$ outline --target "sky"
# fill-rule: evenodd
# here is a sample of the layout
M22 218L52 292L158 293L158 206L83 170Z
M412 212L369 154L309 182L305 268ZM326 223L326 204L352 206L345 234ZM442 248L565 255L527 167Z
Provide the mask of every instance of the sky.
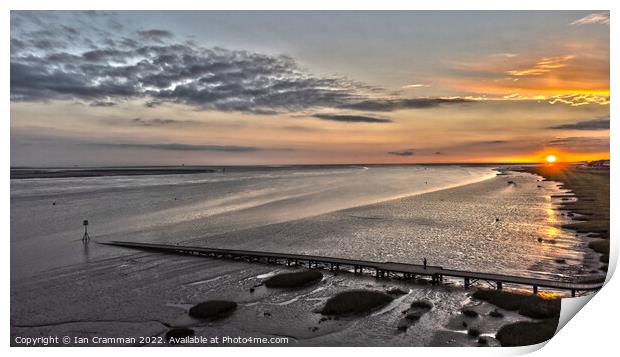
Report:
M539 162L552 153L561 161L609 159L609 11L374 11L354 12L132 11L110 12L11 11L11 166L224 165Z

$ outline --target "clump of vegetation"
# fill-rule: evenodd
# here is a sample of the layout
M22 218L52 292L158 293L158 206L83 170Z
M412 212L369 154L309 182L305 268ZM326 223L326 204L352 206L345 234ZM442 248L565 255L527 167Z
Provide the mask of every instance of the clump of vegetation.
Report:
M193 330L189 328L182 327L178 328L173 328L166 332L165 339L171 343L175 342L170 340L173 339L179 339L187 337L194 335L194 330Z
M503 318L504 316L501 312L496 309L489 312L489 316L496 318Z
M476 311L469 309L464 309L460 311L462 312L462 314L468 317L474 318L479 316L479 315Z
M404 320L400 320L397 326L397 329L400 331L406 331L408 329L409 325L408 321L403 319Z
M478 337L480 335L480 331L476 328L469 328L467 332L469 336L476 337Z
M550 339L554 336L558 323L558 318L551 318L538 322L518 322L501 327L497 333L496 338L504 347L532 345L544 342Z
M417 312L409 312L405 317L407 320L415 322L416 321L417 321L422 317L423 313Z
M390 303L394 298L391 296L382 292L367 290L350 290L338 294L327 301L321 312L324 315L359 315L368 313L376 309L384 306Z
M189 315L196 318L205 319L215 320L227 317L237 308L237 303L229 301L217 300L211 300L204 302L200 303L192 307L189 311Z
M546 318L559 316L561 305L560 299L544 299L540 297L532 295L524 295L495 290L485 290L479 289L471 296L475 298L486 301L501 308L512 311L518 311L519 314L534 318Z
M404 295L408 293L406 292L401 289L397 287L394 287L387 290L386 293L392 295Z
M431 302L424 300L417 300L413 302L412 301L411 308L413 308L425 310L430 310L433 308L433 304Z
M588 245L588 247L594 250L595 252L607 255L609 254L610 248L609 240L604 240L600 239L602 240L597 240L591 241Z
M522 304L519 309L518 313L524 316L535 318L547 318L552 317L559 316L561 307L561 303L560 299L542 299L538 298L535 300L531 300L531 302Z
M321 272L314 270L308 270L296 272L279 274L271 277L267 279L263 284L269 288L295 288L304 287L319 282L323 278L323 274Z

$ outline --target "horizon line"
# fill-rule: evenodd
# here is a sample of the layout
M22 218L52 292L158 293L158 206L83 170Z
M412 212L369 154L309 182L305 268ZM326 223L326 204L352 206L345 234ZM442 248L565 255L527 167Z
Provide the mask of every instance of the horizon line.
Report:
M302 164L176 164L153 164L105 165L95 165L89 166L85 165L33 166L10 166L10 170L19 169L77 169L100 168L132 168L177 167L175 168L184 167L190 168L195 167L266 167L317 166L374 166L389 165L393 166L420 165L483 165L487 166L492 165L509 165L513 166L524 165L530 165L547 164L543 161L530 161L526 162L440 162L398 163L399 162L385 163L324 163ZM610 159L598 159L600 160L565 162L557 162L554 164L577 164L598 161L610 161Z

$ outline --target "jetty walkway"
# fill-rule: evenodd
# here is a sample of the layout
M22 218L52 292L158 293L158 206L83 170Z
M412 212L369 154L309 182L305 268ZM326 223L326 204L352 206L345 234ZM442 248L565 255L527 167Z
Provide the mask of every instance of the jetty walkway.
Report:
M578 293L599 290L602 286L603 282L590 283L568 282L498 274L449 269L439 266L410 264L393 262L379 262L341 258L322 256L256 251L159 244L117 241L112 241L101 244L167 253L202 256L221 259L241 260L246 262L303 266L310 268L335 270L352 269L355 274L361 274L369 270L378 278L400 278L406 280L414 280L418 277L430 279L432 283L441 283L446 278L455 278L463 281L463 285L467 288L474 283L481 281L486 282L496 289L500 290L507 284L511 284L531 287L534 294L538 293L540 288L545 288L562 291L570 291L573 297Z

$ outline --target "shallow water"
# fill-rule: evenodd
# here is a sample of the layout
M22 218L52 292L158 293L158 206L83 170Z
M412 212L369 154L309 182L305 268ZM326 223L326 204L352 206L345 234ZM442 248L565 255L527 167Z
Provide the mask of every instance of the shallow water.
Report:
M298 253L377 261L388 261L421 264L425 257L430 264L447 268L558 280L571 280L596 275L598 257L587 247L588 239L561 228L570 219L554 208L559 204L553 196L563 193L555 182L541 181L538 177L524 173L510 172L478 183L384 202L337 211L307 218L256 227L198 239L193 243L214 247L235 248Z
M178 175L11 180L11 278L15 279L49 269L119 255L119 250L95 245L84 247L80 242L83 233L82 220L90 220L89 232L94 241L127 240L154 242L180 242L239 230L314 216L324 213L378 202L478 181L495 175L490 168L405 166L401 167L374 167L290 168L240 170L232 172Z

